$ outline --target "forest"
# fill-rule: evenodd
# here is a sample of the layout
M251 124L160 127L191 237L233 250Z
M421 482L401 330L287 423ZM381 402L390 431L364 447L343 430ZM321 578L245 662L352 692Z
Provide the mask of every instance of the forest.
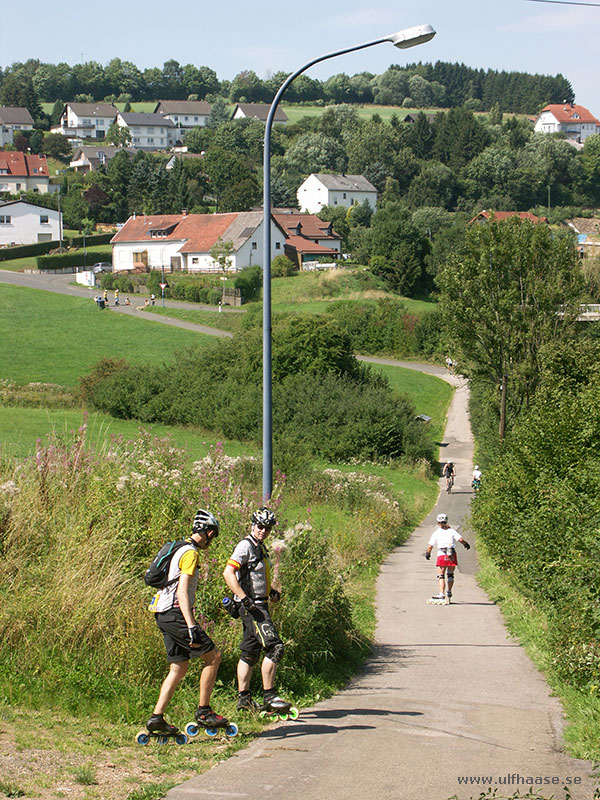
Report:
M288 76L280 70L264 80L251 70L243 70L231 80L220 80L214 70L207 66L181 65L174 59L166 61L162 68L155 67L141 70L133 63L115 57L105 66L93 61L72 65L43 63L36 59L18 62L0 70L0 105L27 107L37 121L43 119L40 102L92 101L125 102L189 99L214 101L217 96L232 102L271 102L278 88ZM497 104L505 112L535 114L547 103L575 102L572 85L560 74L553 76L471 68L463 64L439 62L432 64L419 62L401 66L394 64L379 76L366 71L350 76L340 72L323 81L302 74L289 88L285 98L292 103L335 104L340 103L449 108L465 105L473 110L489 111Z

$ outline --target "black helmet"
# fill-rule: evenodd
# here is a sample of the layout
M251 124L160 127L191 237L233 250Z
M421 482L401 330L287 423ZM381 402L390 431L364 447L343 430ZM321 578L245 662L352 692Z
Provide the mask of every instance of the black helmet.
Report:
M213 531L212 535L208 538L213 538L219 535L219 524L215 516L209 511L202 509L198 509L194 518L192 526L192 532L198 534L211 530Z
M253 523L265 528L272 528L276 523L276 519L274 513L268 508L264 506L253 512L251 519Z

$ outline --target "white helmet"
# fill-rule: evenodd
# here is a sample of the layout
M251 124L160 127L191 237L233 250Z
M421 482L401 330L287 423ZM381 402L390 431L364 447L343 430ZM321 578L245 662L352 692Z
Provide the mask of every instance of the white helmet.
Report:
M475 469L474 467L475 470L479 470L479 465L475 465Z
M448 522L448 518L447 514L443 513L439 513L441 514L438 514L436 520L438 524L446 523Z

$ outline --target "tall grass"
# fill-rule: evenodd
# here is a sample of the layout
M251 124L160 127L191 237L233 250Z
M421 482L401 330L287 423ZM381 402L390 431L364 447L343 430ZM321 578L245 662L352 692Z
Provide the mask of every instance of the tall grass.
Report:
M225 587L220 573L236 542L247 533L250 512L256 506L259 463L249 458L228 459L220 449L190 467L184 453L167 441L143 435L135 442L116 440L99 450L88 445L84 425L72 437L51 437L32 457L20 462L4 461L0 471L0 694L6 701L36 706L51 704L79 713L88 709L113 718L140 718L152 703L165 671L163 645L147 607L151 595L141 579L146 566L164 541L186 535L196 507L210 507L221 521L222 533L204 562L197 599L198 617L224 653L218 692L234 686L240 630L220 609ZM284 598L275 615L288 651L279 676L286 691L312 697L345 681L368 649L367 637L355 624L352 595L357 572L372 570L410 524L408 509L391 499L389 489L381 479L358 480L311 472L291 490L279 479L273 501L281 524L272 545L276 576L281 580ZM335 529L313 524L313 509L325 506L339 510ZM175 704L189 704L193 687L181 693Z

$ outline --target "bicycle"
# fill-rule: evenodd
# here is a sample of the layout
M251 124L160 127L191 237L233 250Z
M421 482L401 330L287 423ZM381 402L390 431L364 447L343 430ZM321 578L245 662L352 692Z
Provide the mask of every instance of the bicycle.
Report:
M448 476L446 480L447 484L446 489L447 493L451 493L452 488L454 483L454 476L450 475L451 476Z

